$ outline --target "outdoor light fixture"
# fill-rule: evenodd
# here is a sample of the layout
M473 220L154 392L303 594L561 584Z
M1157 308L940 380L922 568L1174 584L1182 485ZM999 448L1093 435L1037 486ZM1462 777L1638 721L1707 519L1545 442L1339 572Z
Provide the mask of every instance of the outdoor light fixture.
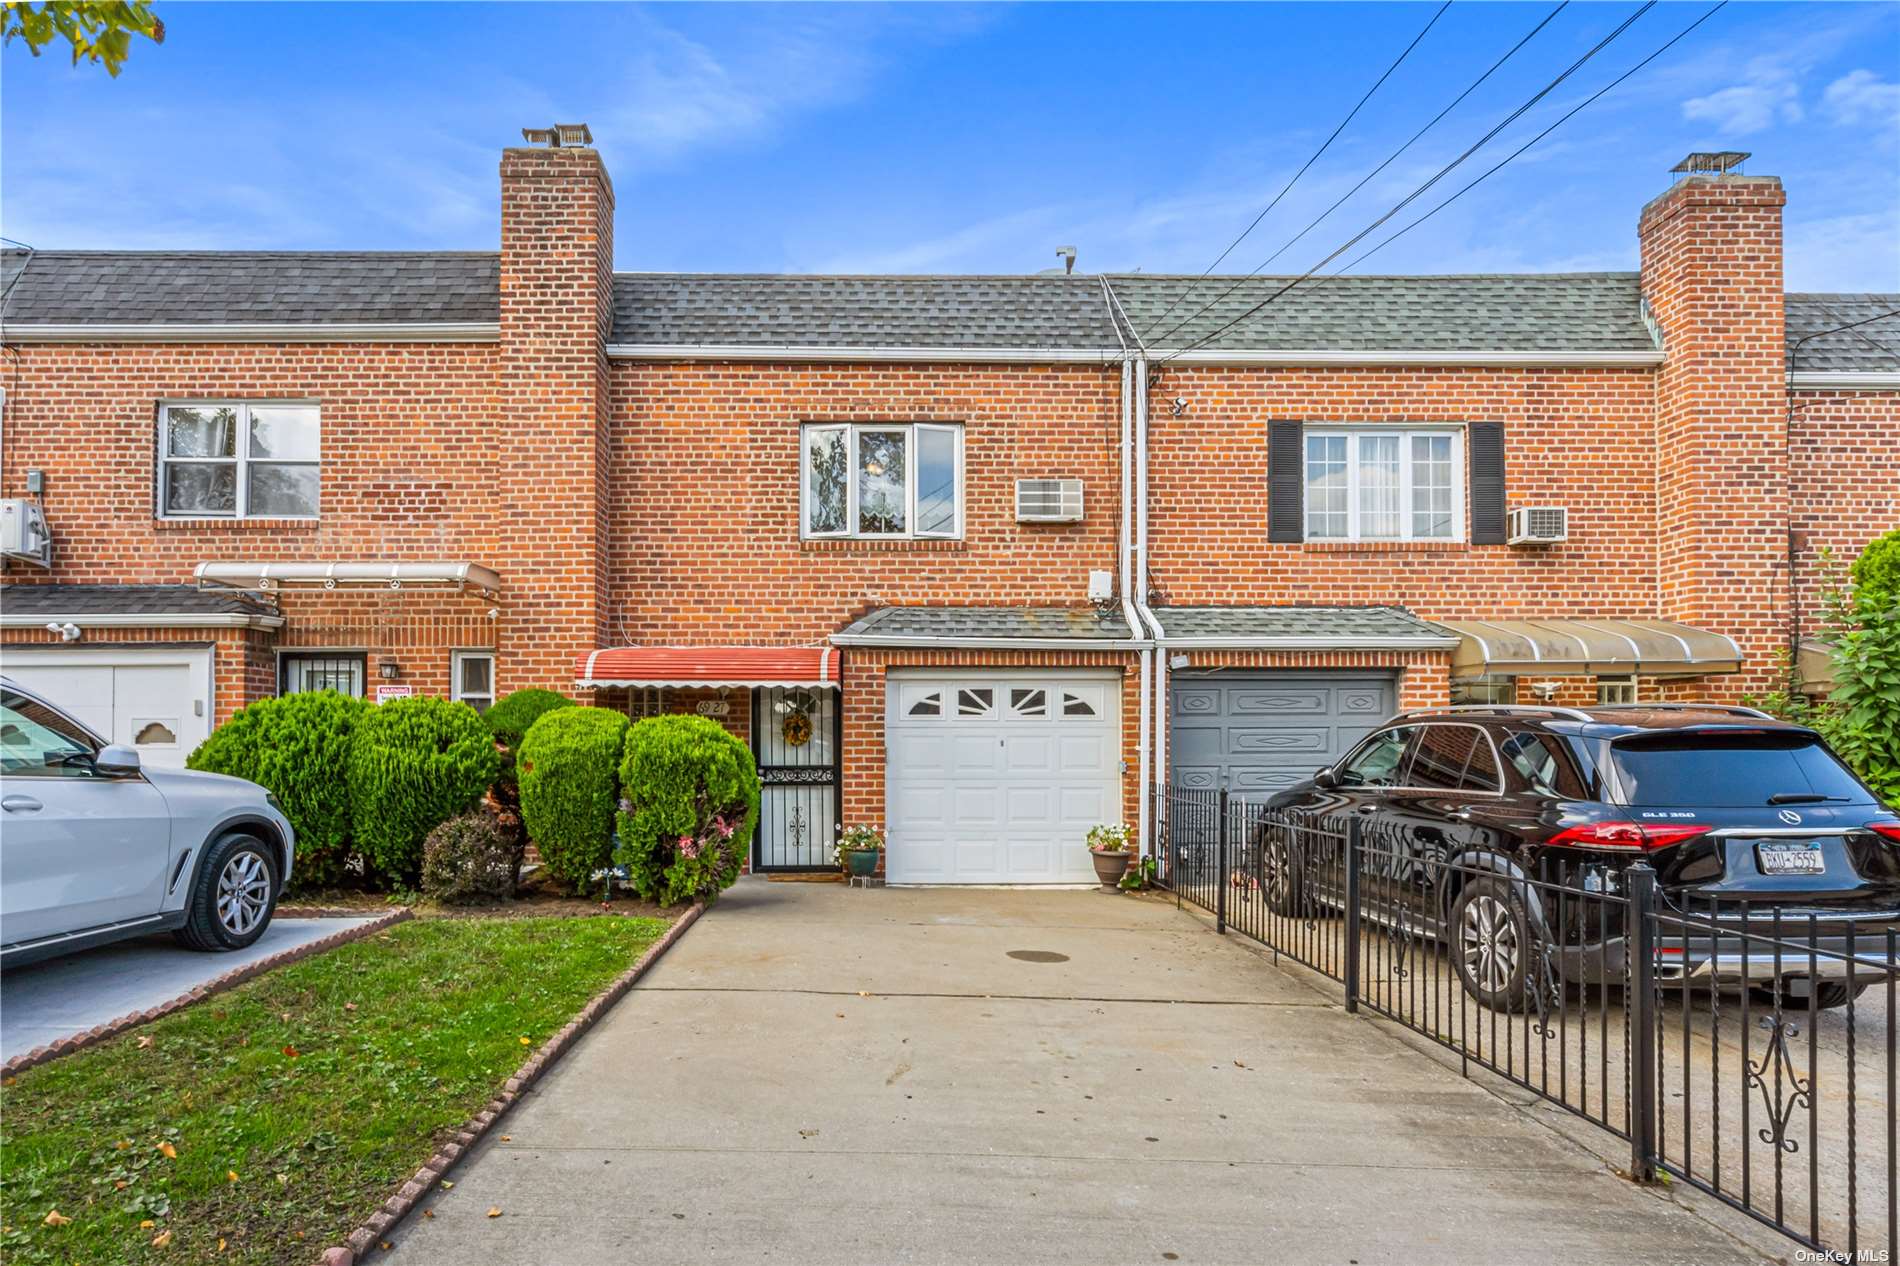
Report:
M384 679L395 679L399 676L400 668L398 662L391 660L384 660L379 665L379 676Z
M58 635L63 643L79 640L82 635L82 630L75 624L71 622L61 623L56 621L48 623L45 627L48 631Z
M1169 406L1172 415L1177 417L1182 415L1187 410L1188 402L1185 397L1178 396L1171 401Z

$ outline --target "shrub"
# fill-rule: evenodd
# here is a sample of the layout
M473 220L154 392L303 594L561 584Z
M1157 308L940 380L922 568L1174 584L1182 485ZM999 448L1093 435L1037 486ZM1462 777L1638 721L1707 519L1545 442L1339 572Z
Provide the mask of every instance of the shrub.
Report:
M759 782L753 756L744 744L714 722L694 716L667 716L644 719L628 729L620 770L623 804L619 817L620 847L616 855L642 897L667 904L696 899L710 900L736 880L742 866L759 810Z
M1900 528L1871 541L1851 566L1852 591L1829 591L1829 653L1834 687L1810 721L1883 802L1900 807Z
M348 782L356 844L369 867L380 876L413 886L420 874L423 840L434 827L478 803L495 777L499 762L492 735L478 713L464 703L419 696L395 700L370 709L357 727L350 754Z
M595 872L612 864L612 839L622 744L630 722L618 712L590 706L550 710L531 726L519 747L519 781L522 819L551 876L582 891Z
M352 817L347 775L353 733L371 706L359 699L328 691L295 693L250 704L207 738L187 759L188 768L242 777L263 786L276 797L297 835L292 880L302 888L335 885L343 876L351 845Z
M451 818L435 827L424 840L421 879L422 893L445 903L468 904L513 896L518 847L489 813L480 810Z
M574 706L574 701L552 690L532 688L513 692L497 701L482 716L497 741L505 749L500 755L500 765L495 782L496 797L511 810L519 807L517 754L526 733L539 718L551 711Z

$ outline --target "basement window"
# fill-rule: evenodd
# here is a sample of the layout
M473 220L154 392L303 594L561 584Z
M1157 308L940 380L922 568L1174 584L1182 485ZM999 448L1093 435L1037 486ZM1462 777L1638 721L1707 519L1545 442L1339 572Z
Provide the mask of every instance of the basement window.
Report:
M318 517L320 486L320 423L318 406L312 403L189 401L162 403L159 412L157 500L161 519L229 518L313 519Z
M874 423L851 425L807 425L802 432L801 523L803 537L881 539L954 538L962 536L963 474L963 428L959 425Z
M1307 429L1305 436L1304 500L1306 539L1320 541L1358 541L1461 540L1464 520L1461 434L1454 430L1414 430L1380 427L1359 430Z

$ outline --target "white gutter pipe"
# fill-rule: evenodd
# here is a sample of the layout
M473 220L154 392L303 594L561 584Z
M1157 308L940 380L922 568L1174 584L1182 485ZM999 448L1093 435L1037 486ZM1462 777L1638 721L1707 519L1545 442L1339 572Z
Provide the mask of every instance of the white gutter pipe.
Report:
M1138 659L1137 778L1136 846L1139 855L1153 856L1158 832L1154 823L1149 792L1151 769L1149 732L1152 703L1150 668L1154 652L1146 643L1146 630L1137 613L1132 551L1133 481L1137 457L1132 435L1134 364L1118 313L1119 303L1106 276L1100 278L1108 317L1121 346L1119 475L1120 479L1120 513L1116 570L1117 590L1124 619L1133 637L1144 640Z
M1142 623L1142 633L1152 639L1154 648L1150 656L1153 684L1144 690L1144 725L1151 724L1152 780L1155 785L1166 780L1167 698L1167 659L1164 628L1147 602L1149 587L1148 562L1149 528L1148 513L1149 497L1148 480L1149 420L1148 362L1144 352L1135 360L1135 415L1136 523L1134 553L1135 590L1133 603ZM1159 842L1155 835L1146 840L1150 857L1154 856ZM1143 786L1143 797L1149 797L1152 787Z

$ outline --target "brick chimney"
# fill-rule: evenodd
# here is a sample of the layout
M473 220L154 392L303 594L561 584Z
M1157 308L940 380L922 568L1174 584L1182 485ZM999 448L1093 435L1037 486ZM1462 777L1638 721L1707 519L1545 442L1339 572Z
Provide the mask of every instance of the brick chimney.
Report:
M1788 494L1782 256L1783 191L1778 178L1738 174L1742 154L1692 155L1677 170L1686 174L1644 208L1640 216L1641 290L1666 355L1657 377L1659 615L1733 636L1745 652L1743 672L1682 689L1684 695L1731 697L1769 687L1776 679L1775 653L1786 643Z
M611 181L584 125L559 125L551 130L524 130L524 138L542 144L504 150L501 167L500 334L500 510L497 549L505 596L500 631L499 690L525 685L571 686L575 655L604 645L609 575L606 487L610 419L606 344L611 332L614 198Z

